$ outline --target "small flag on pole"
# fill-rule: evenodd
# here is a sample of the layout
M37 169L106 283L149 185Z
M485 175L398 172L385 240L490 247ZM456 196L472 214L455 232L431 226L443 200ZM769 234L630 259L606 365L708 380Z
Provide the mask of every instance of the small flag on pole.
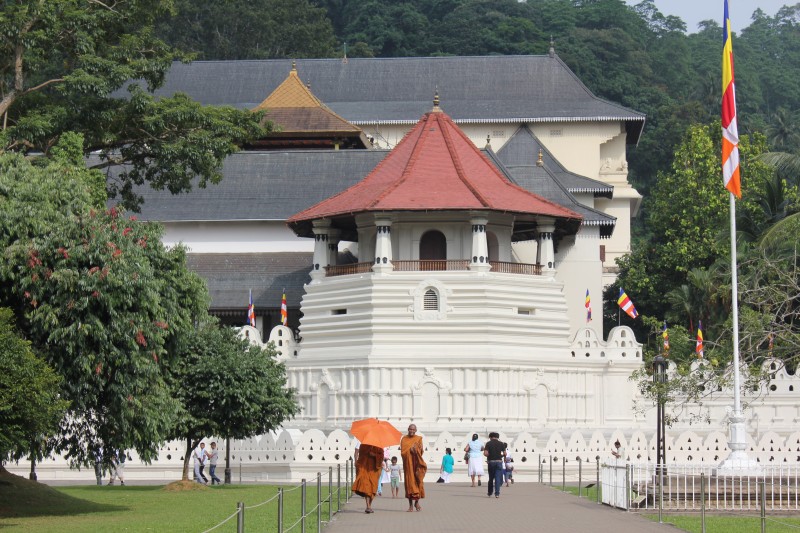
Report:
M247 314L248 325L255 327L256 325L255 310L253 301L252 296L252 290L250 290L249 297L249 304Z
M734 65L731 30L731 25L729 15L728 0L724 0L723 43L722 68L722 90L723 94L721 114L722 126L722 164L724 185L729 192L738 198L741 198L741 186L738 143L739 143L735 94Z
M286 297L285 288L282 295L281 307L280 311L281 317L281 324L286 327L288 323L288 311Z
M670 347L669 341L669 337L667 323L668 322L664 321L662 336L663 338L663 342L664 352L668 354Z
M586 321L587 323L591 321L592 319L591 303L589 290L587 289L586 293L585 302L586 312L587 310Z
M698 323L696 346L695 350L697 358L704 358L703 336L702 327L702 323L700 320Z
M627 313L630 317L634 319L638 317L638 313L634 305L622 288L620 288L620 292L618 300L618 304L620 308Z

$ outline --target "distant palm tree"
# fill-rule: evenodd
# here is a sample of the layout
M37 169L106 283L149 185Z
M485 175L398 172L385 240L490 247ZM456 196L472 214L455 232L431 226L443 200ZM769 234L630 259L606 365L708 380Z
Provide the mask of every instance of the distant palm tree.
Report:
M800 186L800 155L795 153L783 152L767 152L760 155L759 159L772 166L775 167L777 173L786 178L787 182L796 186Z
M796 125L798 123L797 114L781 106L771 117L770 122L766 129L767 140L771 149L777 152L790 152L795 150L800 147L800 135L797 130Z

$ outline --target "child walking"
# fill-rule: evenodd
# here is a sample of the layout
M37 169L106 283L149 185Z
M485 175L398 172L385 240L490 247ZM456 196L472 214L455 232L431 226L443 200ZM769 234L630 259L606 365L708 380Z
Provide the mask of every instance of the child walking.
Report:
M402 474L402 467L398 464L398 460L396 456L391 457L391 464L389 468L390 472L390 483L392 495L392 498L396 498L399 497L399 484L401 480Z
M450 483L450 478L453 472L454 468L454 459L452 456L452 452L451 448L446 448L446 454L443 456L441 464L440 475L444 481L444 483Z
M513 471L514 467L513 462L513 458L507 453L504 462L504 472L505 484L507 488L509 485L509 480L512 484L514 483L513 476Z

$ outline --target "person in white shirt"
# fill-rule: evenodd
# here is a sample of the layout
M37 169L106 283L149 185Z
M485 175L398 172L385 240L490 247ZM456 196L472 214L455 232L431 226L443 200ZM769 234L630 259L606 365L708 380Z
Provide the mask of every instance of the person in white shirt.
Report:
M209 461L210 467L209 473L211 478L212 485L217 484L221 484L221 480L216 476L215 472L218 461L219 453L217 447L216 442L211 442L210 447L211 448L210 452L206 452L206 455Z
M614 448L611 452L617 461L618 464L625 463L626 459L625 454L625 449L621 445L620 441L616 440L614 444Z
M205 443L201 442L193 453L194 463L194 479L199 483L207 484L208 480L203 473L204 466L206 458L205 447Z

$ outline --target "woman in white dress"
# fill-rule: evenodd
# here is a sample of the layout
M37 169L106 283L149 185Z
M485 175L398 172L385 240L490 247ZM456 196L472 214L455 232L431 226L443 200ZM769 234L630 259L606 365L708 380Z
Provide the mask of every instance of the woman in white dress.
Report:
M482 442L478 439L478 433L472 435L472 439L465 448L464 451L469 454L468 473L472 480L472 487L476 487L476 476L477 478L477 486L481 486L481 477L484 473L483 464L483 451L484 447Z
M382 497L382 484L390 482L389 467L390 447L384 447L384 458L383 460L381 476L378 483L378 490L377 495Z

